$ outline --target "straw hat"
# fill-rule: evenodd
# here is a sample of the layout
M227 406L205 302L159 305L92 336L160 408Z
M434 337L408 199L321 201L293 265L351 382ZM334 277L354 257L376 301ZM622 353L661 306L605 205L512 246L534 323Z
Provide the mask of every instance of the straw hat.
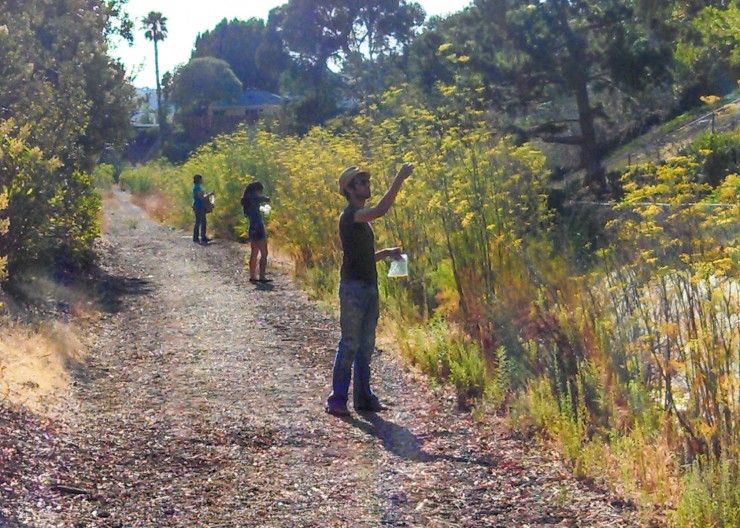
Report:
M339 192L343 194L347 187L353 180L357 175L363 174L369 176L369 172L357 166L350 166L343 171L339 177L338 182L339 188Z

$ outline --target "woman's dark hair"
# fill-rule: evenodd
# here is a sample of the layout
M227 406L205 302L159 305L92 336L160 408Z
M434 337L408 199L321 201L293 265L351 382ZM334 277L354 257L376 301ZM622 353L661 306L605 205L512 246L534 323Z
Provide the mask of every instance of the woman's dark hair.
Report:
M250 183L245 187L241 200L242 206L246 207L249 194L255 192L260 192L264 190L263 184L259 181L254 181Z
M194 184L201 183L203 178L202 175L198 174L195 174L193 178L193 182Z

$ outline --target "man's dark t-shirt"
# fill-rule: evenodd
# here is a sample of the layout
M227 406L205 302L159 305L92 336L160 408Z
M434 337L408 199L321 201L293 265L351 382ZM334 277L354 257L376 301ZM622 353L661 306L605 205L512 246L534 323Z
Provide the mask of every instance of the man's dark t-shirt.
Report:
M343 260L341 270L341 281L358 280L377 286L377 273L374 254L374 234L369 222L354 222L354 215L360 208L351 204L344 209L339 220L339 229L343 252Z

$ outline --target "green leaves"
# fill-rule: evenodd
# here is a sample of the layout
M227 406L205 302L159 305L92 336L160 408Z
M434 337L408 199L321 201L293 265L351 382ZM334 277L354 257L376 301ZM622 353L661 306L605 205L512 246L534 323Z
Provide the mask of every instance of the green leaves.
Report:
M235 101L242 93L242 84L225 61L211 57L193 59L177 71L174 78L172 99L183 113L204 112L210 103L221 102L227 104Z
M246 21L235 19L231 20L223 19L214 29L203 32L197 36L192 58L214 57L227 62L244 87L255 88L276 92L280 75L288 66L289 56L274 33L269 31L261 19L252 18Z
M151 11L142 21L142 27L145 31L145 38L155 42L164 40L167 36L167 19L161 12Z
M101 150L122 145L127 136L133 90L125 81L123 68L107 55L106 35L116 30L111 24L123 23L119 30L126 31L119 1L77 0L9 2L0 2L4 29L0 31L0 129L0 192L7 193L8 203L4 213L9 222L9 229L0 242L0 254L7 256L10 273L29 263L54 263L63 268L72 268L91 263L91 245L97 230L98 200L84 172L92 170Z

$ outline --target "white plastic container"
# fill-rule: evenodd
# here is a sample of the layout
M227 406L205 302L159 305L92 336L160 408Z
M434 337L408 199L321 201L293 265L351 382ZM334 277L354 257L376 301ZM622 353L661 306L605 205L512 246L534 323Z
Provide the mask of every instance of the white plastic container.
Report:
M401 258L392 260L389 268L388 277L404 277L408 276L408 258L407 254L401 254Z

